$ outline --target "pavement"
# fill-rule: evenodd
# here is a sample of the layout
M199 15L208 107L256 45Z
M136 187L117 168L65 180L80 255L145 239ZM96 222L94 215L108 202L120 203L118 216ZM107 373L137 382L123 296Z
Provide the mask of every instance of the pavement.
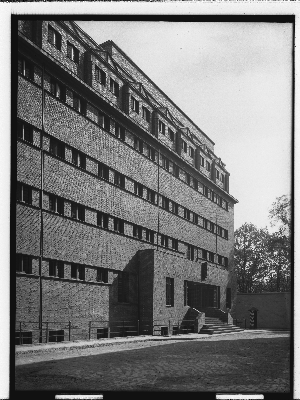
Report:
M111 352L115 352L140 348L170 344L170 343L186 341L209 341L230 340L249 339L283 337L290 337L290 331L270 330L245 330L241 332L233 332L214 335L193 333L187 334L168 336L139 336L108 338L93 340L79 340L70 342L66 341L58 343L40 343L29 345L18 345L15 347L16 365L21 365L57 359L62 359L83 356L87 356L93 354L101 354Z

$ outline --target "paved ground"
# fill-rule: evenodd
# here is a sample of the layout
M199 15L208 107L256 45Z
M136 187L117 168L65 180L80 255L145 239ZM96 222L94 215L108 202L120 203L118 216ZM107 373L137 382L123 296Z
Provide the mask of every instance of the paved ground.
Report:
M205 391L280 392L285 393L289 392L290 377L289 372L289 334L284 332L278 333L262 331L248 332L202 337L187 335L191 340L162 338L158 341L148 340L141 342L139 338L111 340L114 344L98 347L85 347L86 343L72 343L67 351L25 352L17 354L16 381L16 390L72 390L137 391Z

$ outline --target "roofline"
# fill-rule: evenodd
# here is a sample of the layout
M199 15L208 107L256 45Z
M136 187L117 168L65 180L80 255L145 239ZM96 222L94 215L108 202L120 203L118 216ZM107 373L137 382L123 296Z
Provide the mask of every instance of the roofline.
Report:
M216 144L197 126L180 108L162 91L146 74L145 74L143 70L141 70L127 54L115 44L112 40L108 40L108 41L101 43L99 46L105 45L107 43L112 44L126 59L132 63L134 67L146 77L154 87L160 91L177 109L177 110L185 116L202 134L214 145Z

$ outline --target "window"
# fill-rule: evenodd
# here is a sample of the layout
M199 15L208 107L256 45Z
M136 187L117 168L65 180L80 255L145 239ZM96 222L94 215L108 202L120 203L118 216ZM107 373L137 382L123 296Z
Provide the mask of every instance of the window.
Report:
M109 283L108 282L108 270L107 270L103 268L97 268L97 273L96 278L97 282Z
M50 330L49 333L49 339L48 337L49 342L60 342L64 341L64 330Z
M167 277L166 280L166 306L174 306L174 278Z
M134 182L134 193L140 197L143 197L143 185L136 182Z
M135 237L139 239L142 239L142 227L136 226L138 225L133 225L133 237Z
M17 137L28 142L33 143L33 128L29 125L18 120L17 125Z
M195 213L193 213L193 222L194 224L198 224L198 215Z
M100 84L105 86L106 84L106 73L101 69L97 66L95 66L95 78Z
M165 210L169 211L169 199L165 198L167 197L162 196L162 208Z
M172 213L174 213L174 214L178 215L178 204L174 202L172 202L171 205L172 205L171 208Z
M209 260L210 262L214 262L214 253L212 252L208 252Z
M219 181L220 174L219 176L219 170L216 169L216 177Z
M179 168L174 162L173 164L173 175L178 178L179 176Z
M190 220L190 210L189 210L185 208L184 209L184 218L188 220Z
M16 271L18 272L22 272L28 274L32 274L32 257L27 255L25 255L17 254L16 265Z
M125 128L116 123L115 126L115 133L116 137L123 141L125 141Z
M207 259L207 252L208 254L207 250L202 249L202 257L203 259Z
M218 194L214 193L213 200L215 203L220 204L220 196Z
M174 131L172 131L169 127L168 130L170 140L174 142L175 138Z
M184 306L188 306L189 305L188 296L188 281L185 280L184 283Z
M204 194L207 198L211 199L211 193L212 191L207 187L203 185L204 189Z
M34 80L34 67L32 63L22 58L18 58L18 72L27 79Z
M32 332L26 331L16 331L15 334L15 345L30 344L32 344Z
M107 181L109 181L109 168L103 164L101 163L99 163L98 166L98 176L103 179Z
M154 243L154 232L148 229L146 229L146 241L151 242L149 243Z
M221 265L223 264L223 259L222 261L223 257L220 255L217 256L218 262L218 264Z
M200 155L200 164L203 168L204 166L205 163L203 162L205 161L203 157Z
M85 222L85 210L84 206L74 203L72 203L71 206L71 218Z
M76 94L74 92L73 99L73 108L78 112L83 115L87 114L86 113L86 101L80 97Z
M64 215L64 200L54 195L49 195L49 210L53 212L57 213L61 215Z
M54 155L62 159L65 159L65 147L64 143L62 143L52 138L50 140L50 152Z
M124 232L124 221L118 218L114 218L114 230L119 233L123 234Z
M186 154L187 152L187 144L183 139L182 141L182 149Z
M52 26L48 25L48 42L59 50L61 50L61 36Z
M186 174L186 182L189 186L191 181L191 176L187 173Z
M206 160L206 170L209 171L211 170L211 165L208 160L207 162Z
M231 309L231 288L227 288L226 291L226 308Z
M71 264L71 278L79 280L85 280L85 267L83 265L75 264Z
M97 212L97 225L103 228L108 229L108 215L101 212Z
M117 172L115 172L114 179L114 184L122 188L125 188L125 176Z
M198 180L195 178L193 178L193 186L195 190L198 190Z
M228 239L228 230L224 229L224 235L225 239L229 240Z
M128 303L129 301L129 273L128 273L124 271L120 271L118 274L118 302L124 302Z
M72 163L80 168L85 170L86 168L86 156L78 151L73 149L72 152Z
M165 125L160 119L159 122L159 133L163 134L164 136L165 134Z
M228 258L226 257L224 257L224 261L226 269L228 266Z
M110 78L110 91L117 97L119 97L119 85L114 79Z
M51 77L50 84L50 91L53 96L58 99L64 102L66 101L66 92L65 87L62 83Z
M224 176L225 175L221 173L220 175L220 179L223 184L225 180Z
M149 189L147 189L147 200L154 204L155 204L155 192L153 190Z
M154 149L150 146L148 146L148 158L152 160L153 161L155 161L155 149Z
M161 245L167 248L168 248L168 238L169 240L168 236L164 235L161 235Z
M132 95L131 100L131 109L137 113L138 115L139 113L139 103Z
M192 261L194 260L195 250L194 246L190 245L188 245L187 254L187 258Z
M191 147L189 147L189 154L191 158L194 158L194 149Z
M204 281L207 277L207 263L205 262L206 263L202 263L201 266L201 281Z
M165 156L161 155L162 167L164 169L167 171L169 171L169 161Z
M142 113L143 119L144 119L148 122L150 122L150 112L147 108L143 106L142 109Z
M50 260L49 263L49 276L59 277L60 278L64 278L64 263L60 261Z
M99 111L98 116L98 122L99 126L108 131L110 131L110 118L106 115Z
M31 188L26 185L22 184L18 182L17 185L17 200L25 203L31 205L32 203L32 188Z
M222 236L222 233L223 229L219 226L217 224L216 228L216 232L218 236Z
M135 150L140 151L138 152L143 153L143 142L142 140L135 137L134 142L134 146Z
M176 251L178 251L178 240L173 238L172 241L172 249Z
M67 42L67 57L69 58L76 63L79 64L79 50L73 45L69 42Z

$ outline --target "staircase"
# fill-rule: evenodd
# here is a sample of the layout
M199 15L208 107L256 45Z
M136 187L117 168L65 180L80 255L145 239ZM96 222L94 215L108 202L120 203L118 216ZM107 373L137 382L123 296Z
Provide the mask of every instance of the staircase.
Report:
M227 333L240 332L245 330L234 325L228 323L228 313L216 308L208 308L204 310L205 314L205 323L199 332L201 334L218 334Z

